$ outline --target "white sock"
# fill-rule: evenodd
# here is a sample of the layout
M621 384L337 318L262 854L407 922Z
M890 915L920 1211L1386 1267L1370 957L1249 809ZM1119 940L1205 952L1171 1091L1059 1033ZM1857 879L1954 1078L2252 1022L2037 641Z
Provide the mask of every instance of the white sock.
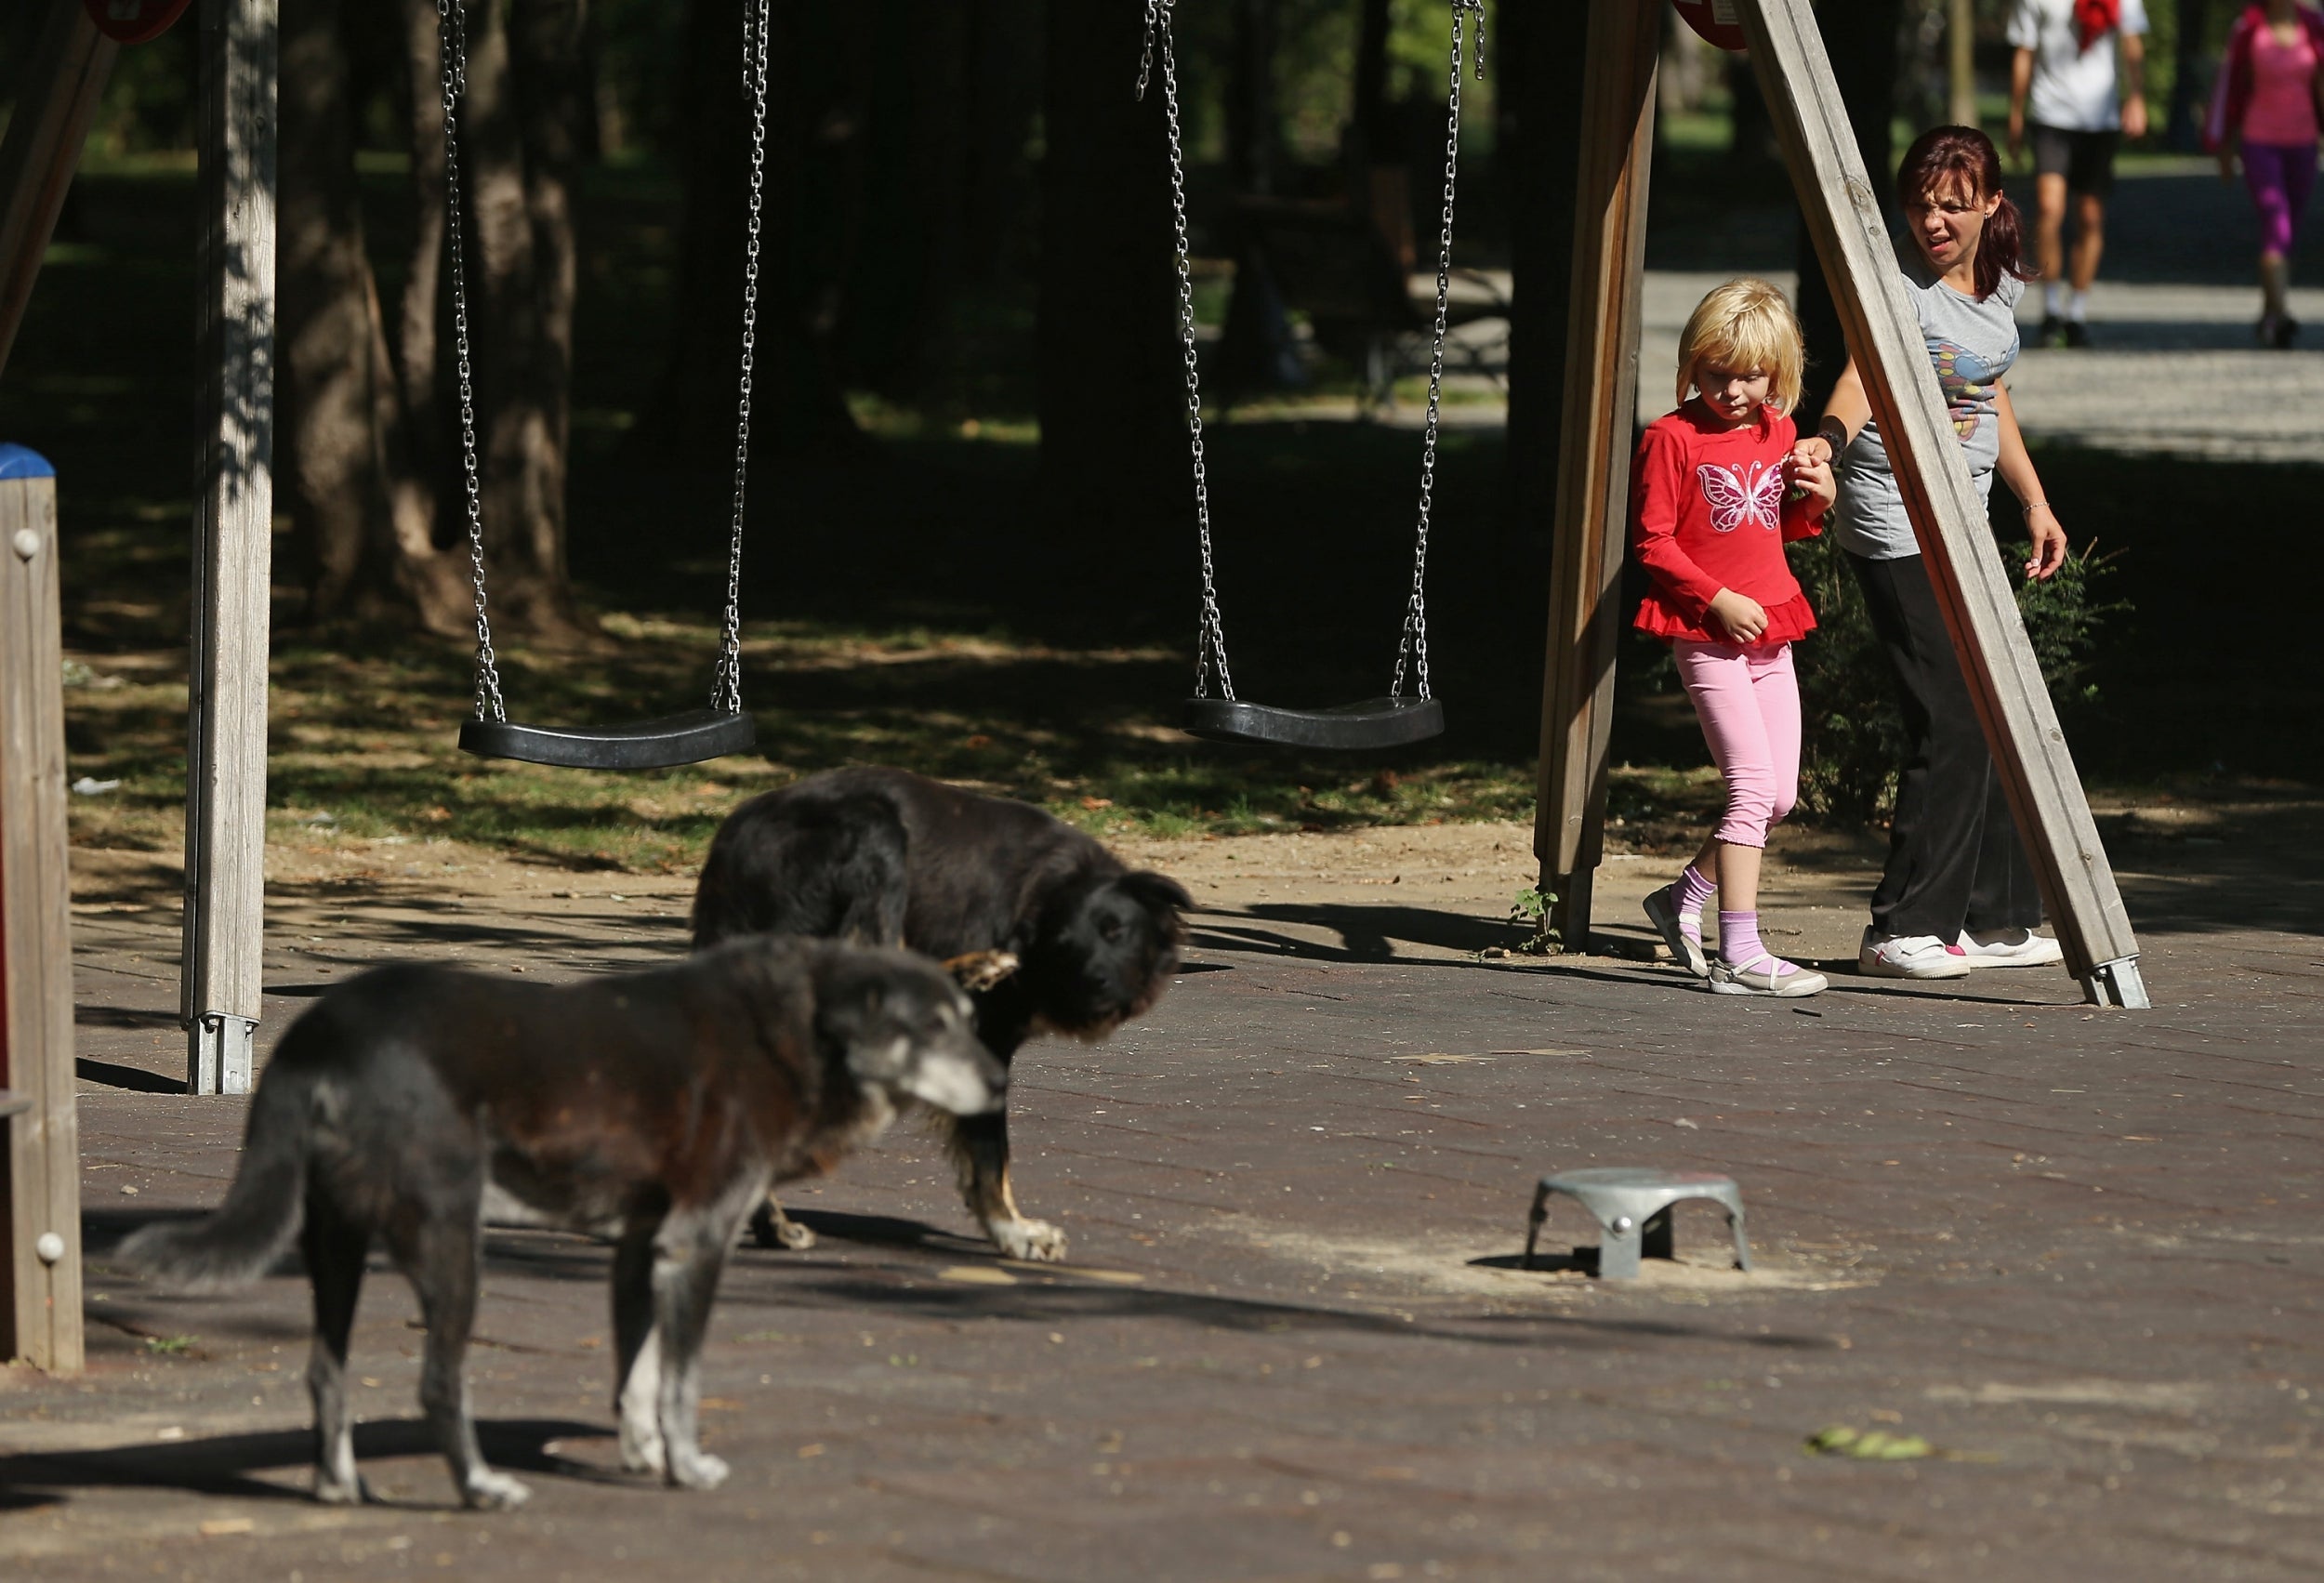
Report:
M2087 292L2077 290L2071 294L2067 315L2074 322L2079 323L2086 322L2087 314Z
M2062 316L2066 288L2054 283L2044 285L2043 304L2045 316L2054 318Z

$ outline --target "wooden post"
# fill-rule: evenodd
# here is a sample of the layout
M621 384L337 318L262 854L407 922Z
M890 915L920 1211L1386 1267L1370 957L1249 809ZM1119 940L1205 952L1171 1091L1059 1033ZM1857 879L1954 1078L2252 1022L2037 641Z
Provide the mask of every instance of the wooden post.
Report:
M182 1011L189 1032L189 1090L197 1093L246 1093L252 1082L252 1038L260 1009L271 567L274 315L276 7L273 0L201 0L202 185L205 220L197 347L204 377L190 665L189 762Z
M2137 943L1970 474L1902 281L1877 195L1857 152L1808 0L1736 0L1758 78L1885 445L2018 827L2031 858L2069 967L2093 1003L2144 1008L2149 1002L2137 968Z
M1974 0L1948 0L1948 118L1953 124L1974 126L1980 125L1974 73Z
M21 1359L53 1373L78 1374L84 1363L73 1024L56 495L53 470L42 457L20 446L0 444L0 1115L6 1115L5 1212L0 1214L0 1357Z
M0 149L0 369L4 369L85 142L87 130L119 47L101 34L80 0L49 0L46 20L30 53L17 65L18 101Z
M1589 7L1577 203L1540 739L1535 847L1544 888L1557 893L1551 922L1568 948L1587 948L1594 873L1602 859L1614 663L1622 615L1617 605L1628 527L1629 455L1635 423L1643 258L1656 80L1664 18L1660 4L1601 4Z

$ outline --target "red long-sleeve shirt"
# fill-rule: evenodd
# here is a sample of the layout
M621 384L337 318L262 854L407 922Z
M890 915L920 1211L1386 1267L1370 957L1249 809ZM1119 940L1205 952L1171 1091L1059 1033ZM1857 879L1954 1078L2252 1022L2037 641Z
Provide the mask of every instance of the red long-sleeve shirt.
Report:
M1660 638L1727 642L1704 623L1709 605L1718 593L1729 587L1756 600L1767 611L1768 626L1755 647L1792 641L1816 628L1815 614L1785 559L1783 543L1818 534L1826 503L1817 498L1789 499L1782 470L1795 440L1791 418L1763 407L1758 422L1729 428L1692 401L1647 428L1635 456L1631 484L1631 547L1654 582L1636 616L1636 628Z

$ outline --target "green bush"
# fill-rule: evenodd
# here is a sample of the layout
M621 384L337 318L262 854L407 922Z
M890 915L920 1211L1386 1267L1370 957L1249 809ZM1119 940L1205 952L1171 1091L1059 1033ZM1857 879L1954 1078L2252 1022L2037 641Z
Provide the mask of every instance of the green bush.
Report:
M1871 625L1861 590L1844 553L1829 534L1797 547L1792 565L1816 613L1819 628L1796 650L1803 729L1801 788L1802 808L1834 822L1868 823L1885 818L1893 806L1896 777L1907 745L1889 664ZM2101 586L2119 552L2097 553L2094 544L2068 556L2053 578L2037 584L2014 572L2029 557L2029 545L1996 546L2017 587L2018 605L2053 703L2063 714L2095 703L2098 690L2086 677L2105 621L2129 608L2127 601L2104 599Z

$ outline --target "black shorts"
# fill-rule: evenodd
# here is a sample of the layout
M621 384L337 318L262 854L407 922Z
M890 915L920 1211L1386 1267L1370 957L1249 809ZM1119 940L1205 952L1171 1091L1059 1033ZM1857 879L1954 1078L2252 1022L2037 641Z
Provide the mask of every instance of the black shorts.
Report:
M2115 178L2115 159L2121 134L2116 130L2088 131L2065 129L2036 124L2029 128L2038 176L2063 175L2070 192L2093 196L2103 200L2110 196Z

